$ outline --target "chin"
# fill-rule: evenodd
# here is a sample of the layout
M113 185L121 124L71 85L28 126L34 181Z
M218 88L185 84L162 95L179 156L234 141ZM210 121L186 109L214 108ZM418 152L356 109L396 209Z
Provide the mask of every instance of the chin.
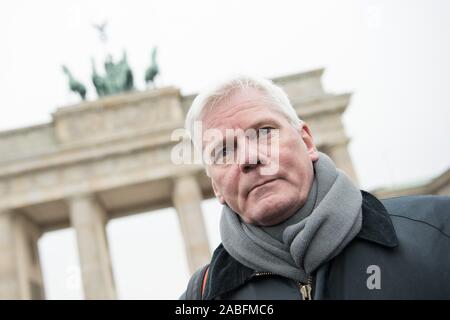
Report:
M248 213L244 219L245 222L255 225L265 226L269 226L278 224L289 218L296 211L291 208L295 208L296 199L287 197L283 194L284 195L273 195L269 197L259 200L249 213Z

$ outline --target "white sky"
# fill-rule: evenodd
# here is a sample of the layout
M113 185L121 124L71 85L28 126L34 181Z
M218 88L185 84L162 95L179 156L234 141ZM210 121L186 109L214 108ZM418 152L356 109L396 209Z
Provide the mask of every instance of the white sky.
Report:
M80 81L90 83L90 56L96 57L98 70L108 50L118 59L123 49L127 50L129 62L134 72L137 88L144 89L144 69L149 65L152 45L158 45L161 74L159 85L176 85L186 94L196 92L208 83L229 73L246 72L266 77L273 77L323 67L327 68L322 79L326 90L333 93L354 92L352 101L344 117L344 124L351 139L350 151L362 187L368 189L427 180L441 173L450 166L450 94L448 88L450 81L450 2L445 0L411 1L371 1L365 0L343 1L167 1L4 1L0 2L0 130L48 122L56 108L79 101L77 96L68 91L66 79L61 71L61 64L66 64ZM108 224L108 233L119 298L155 299L160 298L177 298L186 285L188 273L175 213L172 208L157 212L113 220ZM82 298L82 292L77 274L78 262L74 230L55 231L43 236L40 245L47 294L49 298ZM219 207L214 199L203 203L212 248L220 241L217 232ZM104 18L109 21L107 28L110 41L107 48L101 45L92 24L103 22ZM88 98L95 99L94 88L89 84Z

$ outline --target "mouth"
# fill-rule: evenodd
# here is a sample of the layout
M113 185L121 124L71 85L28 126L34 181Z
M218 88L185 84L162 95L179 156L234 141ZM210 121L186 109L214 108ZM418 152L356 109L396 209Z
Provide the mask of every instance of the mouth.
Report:
M260 187L268 184L277 180L277 178L273 178L275 179L271 179L258 184L257 184L250 189L248 193L249 194L253 191Z

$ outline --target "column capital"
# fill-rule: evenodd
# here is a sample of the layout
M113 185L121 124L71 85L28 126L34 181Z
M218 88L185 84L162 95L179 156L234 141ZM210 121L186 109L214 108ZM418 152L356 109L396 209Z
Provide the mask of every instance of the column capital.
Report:
M72 221L72 225L74 224L73 220L81 216L84 217L88 215L92 216L88 219L96 218L100 217L103 224L106 225L108 218L107 214L102 205L98 200L94 193L81 193L73 196L67 199L69 205L69 209L70 219ZM95 211L95 215L91 214ZM78 217L74 217L76 213Z
M196 202L200 202L203 200L202 195L202 191L198 179L193 175L185 175L174 178L172 199L176 207L176 202L188 202L192 201Z
M69 202L78 200L83 199L91 200L97 202L97 199L94 193L88 192L81 192L83 193L78 193L74 194L67 198L67 202L68 200Z

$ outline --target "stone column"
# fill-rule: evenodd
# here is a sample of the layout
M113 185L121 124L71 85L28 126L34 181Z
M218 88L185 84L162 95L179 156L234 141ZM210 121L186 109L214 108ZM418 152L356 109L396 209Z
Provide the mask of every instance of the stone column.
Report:
M37 226L19 212L8 210L0 210L0 299L44 299L44 290L37 242L42 233Z
M174 206L177 211L184 241L186 253L191 274L201 267L210 262L210 253L208 240L205 226L202 214L201 205L202 197L200 188L194 176L183 176L175 179L174 183L173 200Z
M97 201L93 195L80 195L69 200L70 216L71 223L76 231L81 271L82 275L85 299L116 299L116 294L108 245L105 227L107 220L106 213Z
M326 146L326 152L332 159L335 163L336 167L344 171L355 184L357 187L359 184L356 173L354 169L352 161L350 155L348 151L348 144L349 140L346 140L333 145Z

